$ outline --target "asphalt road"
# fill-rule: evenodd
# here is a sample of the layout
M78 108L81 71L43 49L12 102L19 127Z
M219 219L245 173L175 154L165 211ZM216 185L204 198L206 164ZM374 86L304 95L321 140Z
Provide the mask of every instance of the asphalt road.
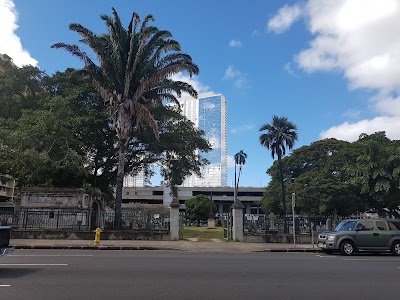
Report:
M210 253L191 253L175 251L123 251L101 250L16 250L10 255L0 258L0 299L27 299L31 300L64 299L261 299L398 299L400 289L400 258L389 255L361 255L349 257L324 255L313 253L248 253L244 254Z

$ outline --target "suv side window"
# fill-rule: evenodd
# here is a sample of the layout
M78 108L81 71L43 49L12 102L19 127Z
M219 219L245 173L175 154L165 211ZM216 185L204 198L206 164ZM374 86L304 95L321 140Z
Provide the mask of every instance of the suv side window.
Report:
M356 228L355 229L359 231L371 231L375 228L374 227L373 221L360 221L356 226Z
M386 221L382 221L384 220L380 221L376 221L376 226L378 230L388 230L388 227Z
M390 230L400 230L400 221L393 221L395 220L391 221L392 220L388 221L389 229Z

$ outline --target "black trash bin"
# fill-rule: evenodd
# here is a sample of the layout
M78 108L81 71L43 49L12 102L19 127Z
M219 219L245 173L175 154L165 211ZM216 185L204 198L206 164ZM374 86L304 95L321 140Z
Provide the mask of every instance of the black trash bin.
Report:
M8 247L9 245L10 238L11 232L11 227L9 226L0 226L0 247Z

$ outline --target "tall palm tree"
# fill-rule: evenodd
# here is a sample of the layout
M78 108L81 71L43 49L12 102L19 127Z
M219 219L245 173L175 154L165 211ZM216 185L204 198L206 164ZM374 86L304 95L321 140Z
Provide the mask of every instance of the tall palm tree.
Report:
M240 150L239 152L234 155L235 165L235 175L234 198L234 202L236 205L237 201L237 195L240 178L240 177L242 170L242 166L244 165L246 161L247 155L243 150ZM236 176L237 172L236 173L237 165L239 165L239 168L238 177Z
M112 8L113 16L101 15L100 18L105 21L109 33L98 35L79 24L70 24L69 29L76 32L82 37L80 41L92 50L96 56L98 64L86 53L76 45L57 43L51 47L64 49L84 62L83 72L91 78L94 85L107 105L109 116L118 138L118 162L116 184L115 217L115 228L121 228L122 213L121 209L123 180L125 173L125 167L127 147L135 131L142 126L150 126L154 132L155 138L160 138L157 125L150 111L150 107L156 104L163 105L165 100L178 103L177 98L184 92L196 98L198 93L192 86L184 82L171 80L171 76L181 72L188 72L190 76L199 72L198 66L192 62L192 58L188 55L181 52L180 44L171 38L171 32L164 30L160 30L156 27L149 25L149 21L154 21L153 15L147 15L142 23L138 14L133 13L128 28L124 28L116 11Z
M295 142L298 138L297 131L297 126L293 123L289 121L287 117L279 117L274 114L271 124L267 123L261 126L260 131L266 130L267 132L260 135L260 143L264 146L271 151L272 158L275 159L275 155L277 156L278 160L280 174L282 194L282 200L284 219L284 227L285 233L287 233L286 210L286 200L284 180L283 178L282 163L281 159L285 156L287 147L290 151L293 147Z

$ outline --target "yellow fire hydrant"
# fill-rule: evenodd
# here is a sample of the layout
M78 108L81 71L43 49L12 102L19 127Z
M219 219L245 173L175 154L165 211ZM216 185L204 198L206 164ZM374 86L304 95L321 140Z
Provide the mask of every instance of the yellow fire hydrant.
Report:
M95 233L94 246L98 246L100 242L100 237L102 230L99 228L98 227L95 231Z

